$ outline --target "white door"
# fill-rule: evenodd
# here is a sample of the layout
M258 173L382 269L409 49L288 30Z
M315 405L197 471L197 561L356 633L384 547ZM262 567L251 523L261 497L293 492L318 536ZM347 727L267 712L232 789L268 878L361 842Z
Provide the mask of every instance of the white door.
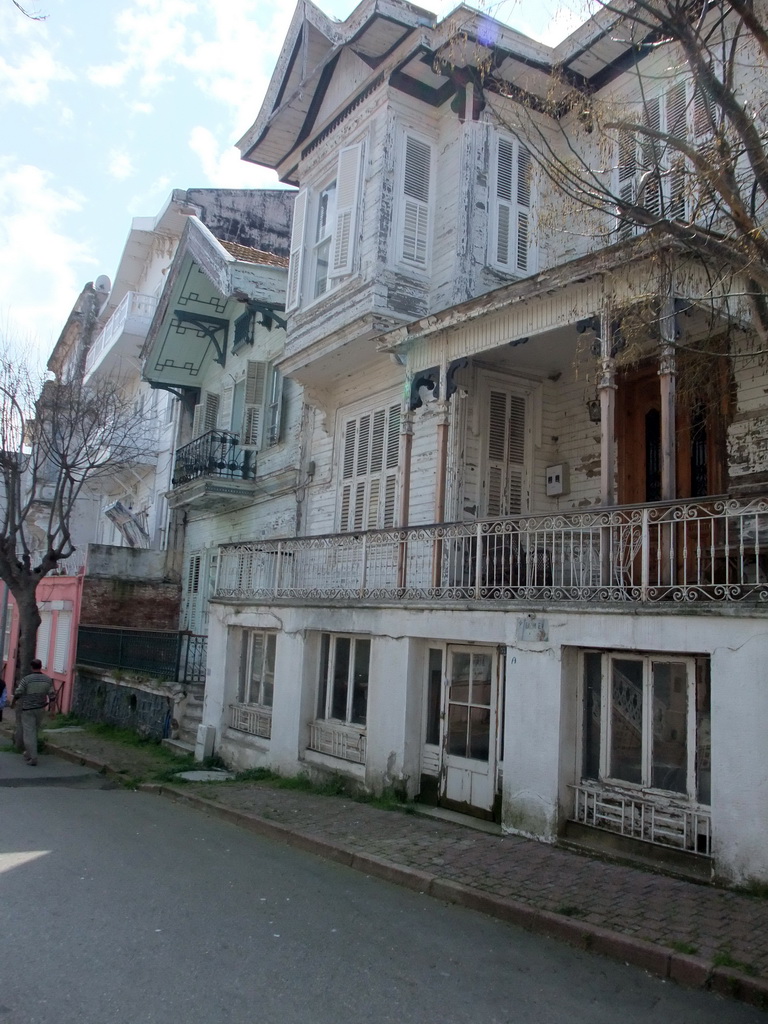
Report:
M444 689L444 716L441 801L458 809L485 816L492 816L496 787L499 678L499 659L495 648L483 648L448 646Z

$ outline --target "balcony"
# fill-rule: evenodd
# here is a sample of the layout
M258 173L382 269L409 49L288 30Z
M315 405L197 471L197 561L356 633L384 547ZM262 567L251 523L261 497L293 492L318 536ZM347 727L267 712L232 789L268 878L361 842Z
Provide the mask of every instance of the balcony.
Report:
M388 603L392 601L484 603L493 602L569 602L667 604L768 604L768 498L743 502L725 498L596 509L578 513L523 517L392 530L234 544L221 547L216 597L265 603L272 600Z
M148 332L158 301L155 297L135 292L127 292L117 308L93 342L86 356L85 371L86 378L98 368L105 374L119 374L119 364L122 359L131 358L136 359Z
M226 431L214 430L202 435L176 451L172 483L173 489L166 495L171 508L193 506L198 510L235 506L252 499L256 492L255 478L256 464L256 452L239 446L239 436Z

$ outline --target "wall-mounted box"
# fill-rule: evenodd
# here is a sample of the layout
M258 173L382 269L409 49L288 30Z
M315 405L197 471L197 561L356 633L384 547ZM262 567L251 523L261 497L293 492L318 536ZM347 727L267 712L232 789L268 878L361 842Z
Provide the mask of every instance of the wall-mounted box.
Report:
M570 490L569 471L569 464L564 462L556 465L546 467L546 495L549 497L560 497L568 494Z

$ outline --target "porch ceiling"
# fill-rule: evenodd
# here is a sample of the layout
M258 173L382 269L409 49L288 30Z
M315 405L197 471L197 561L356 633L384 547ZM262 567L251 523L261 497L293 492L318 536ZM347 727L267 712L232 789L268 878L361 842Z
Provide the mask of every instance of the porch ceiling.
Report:
M145 356L144 374L147 380L183 387L199 387L206 367L220 355L211 334L219 340L222 350L226 349L227 333L225 327L228 301L213 285L197 264L187 257L174 284L163 321L155 332ZM200 319L187 321L187 317Z

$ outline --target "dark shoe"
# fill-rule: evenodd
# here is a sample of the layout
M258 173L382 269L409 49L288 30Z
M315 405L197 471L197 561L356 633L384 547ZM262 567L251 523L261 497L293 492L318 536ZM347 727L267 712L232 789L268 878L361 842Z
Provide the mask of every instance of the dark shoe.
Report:
M23 754L24 761L29 762L31 759L27 753L25 751Z
M26 758L26 762L28 766L36 766L38 765L38 761L36 759L32 759Z

